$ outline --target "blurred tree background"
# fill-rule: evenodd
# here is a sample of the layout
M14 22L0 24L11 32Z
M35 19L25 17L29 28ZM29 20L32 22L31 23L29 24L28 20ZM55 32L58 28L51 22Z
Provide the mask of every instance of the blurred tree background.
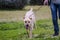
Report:
M4 8L2 9L6 8L10 8L23 9L24 7L24 6L28 4L29 5L43 5L43 1L45 0L0 0L0 8Z
M45 0L31 0L30 3L32 5L43 5L43 1Z

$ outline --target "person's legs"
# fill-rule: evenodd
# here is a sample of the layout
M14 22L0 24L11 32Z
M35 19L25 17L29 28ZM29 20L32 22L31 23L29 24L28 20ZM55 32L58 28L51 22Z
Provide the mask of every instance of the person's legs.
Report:
M54 27L54 35L52 36L57 36L59 33L58 23L57 12L57 5L56 5L52 3L50 5L52 15L52 19Z
M58 8L59 18L60 20L60 5L59 3Z

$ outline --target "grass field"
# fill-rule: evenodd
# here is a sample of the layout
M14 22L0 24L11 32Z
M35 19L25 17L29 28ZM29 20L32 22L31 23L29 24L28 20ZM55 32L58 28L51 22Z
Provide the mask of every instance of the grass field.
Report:
M0 22L0 40L59 40L60 38L60 36L59 36L52 38L52 36L51 36L53 33L54 32L53 29L52 21L50 20L38 20L36 24L37 29L34 29L33 32L33 38L31 39L28 38L26 32L25 28L22 21L18 22ZM60 25L60 24L59 23L59 25Z
M51 14L50 13L49 7L46 6L42 6L39 10L38 9L39 8L39 6L34 6L33 8L34 8L34 11L36 16L36 27L38 28L33 30L33 38L32 39L30 39L27 37L26 30L25 28L22 20L23 20L23 17L25 13L27 12L27 10L29 10L31 6L27 6L27 7L26 6L24 10L0 10L0 40L60 40L60 36L54 37L53 39L51 35L55 32L53 31L53 24L52 25ZM60 26L60 21L59 21L59 26ZM37 10L38 10L38 11ZM60 27L59 28L60 28Z

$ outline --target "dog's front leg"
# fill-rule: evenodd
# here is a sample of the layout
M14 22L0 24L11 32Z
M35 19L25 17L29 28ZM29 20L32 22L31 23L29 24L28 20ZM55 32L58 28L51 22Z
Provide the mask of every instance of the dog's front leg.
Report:
M29 38L32 38L32 27L30 27L29 34Z
M29 30L27 28L26 33L27 31L27 37L29 37Z

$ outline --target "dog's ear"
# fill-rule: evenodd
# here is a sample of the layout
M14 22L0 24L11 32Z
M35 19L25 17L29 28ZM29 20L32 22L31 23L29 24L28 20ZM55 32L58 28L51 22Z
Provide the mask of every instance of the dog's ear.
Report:
M32 18L29 19L32 20Z

